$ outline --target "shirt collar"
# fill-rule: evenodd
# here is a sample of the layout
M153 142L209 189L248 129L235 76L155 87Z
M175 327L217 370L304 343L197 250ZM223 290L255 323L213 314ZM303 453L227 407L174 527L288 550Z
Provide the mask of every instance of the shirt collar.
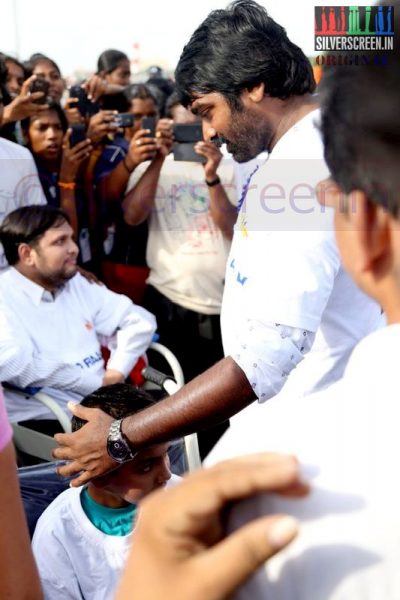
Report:
M41 302L54 302L57 297L62 290L64 286L58 289L54 294L50 292L38 284L34 282L27 277L22 274L16 269L13 267L11 267L10 272L10 276L15 282L18 287L32 300L35 305L39 306Z

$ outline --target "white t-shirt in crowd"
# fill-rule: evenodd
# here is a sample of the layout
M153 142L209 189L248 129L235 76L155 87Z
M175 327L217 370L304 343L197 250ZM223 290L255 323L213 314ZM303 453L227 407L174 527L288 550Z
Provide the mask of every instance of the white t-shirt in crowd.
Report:
M149 219L149 233L146 257L150 272L147 282L173 302L188 309L204 314L220 314L226 263L231 241L226 239L214 222L209 211L209 192L206 184L203 165L199 163L175 161L168 156L161 171L156 193L155 204ZM233 160L224 156L218 169L218 174L232 205L237 202ZM135 185L150 163L146 162L135 169L129 181L128 190Z
M126 536L114 536L103 533L92 524L83 510L80 498L82 488L70 488L59 495L44 512L37 523L32 543L32 548L38 568L45 600L113 600L129 551L134 531ZM173 475L166 487L179 483L180 478Z
M323 156L323 146L315 123L319 116L319 111L313 111L303 118L285 134L252 178L248 192L239 214L227 266L221 318L225 354L232 356L245 373L259 400L264 401L271 397L270 367L278 362L283 365L274 389L284 386L282 393L293 393L298 397L324 387L341 377L351 351L357 342L382 324L379 306L356 287L341 265L334 232L333 209L319 206L315 191L316 184L329 175ZM271 327L277 324L304 331L304 337L316 334L311 350L297 366L296 352L286 348L279 349L280 342L278 334L271 340Z
M299 458L302 472L312 487L310 495L301 500L285 499L273 494L252 499L238 506L230 524L235 528L248 519L266 514L289 513L300 520L300 532L297 539L283 551L269 561L235 598L239 600L393 600L400 599L400 479L398 475L400 404L400 372L398 364L400 353L400 324L395 324L373 333L359 343L349 360L343 379L332 386L299 402L289 397L271 399L266 406L263 420L254 420L251 429L238 436L228 430L208 460L209 464L237 455L263 451L270 451L294 454Z
M106 346L112 351L107 366L128 376L139 357L144 354L151 342L156 326L155 317L142 307L137 306L127 297L113 292L105 286L90 283L78 273L54 295L30 280L12 267L0 275L0 330L0 381L10 383L20 388L39 387L64 407L69 400L78 401L101 386L105 370L100 346ZM47 408L34 399L19 395L7 389L4 391L9 419L12 423L20 420L54 418Z
M9 213L18 208L29 205L40 204L46 204L46 201L33 158L27 149L7 140L0 138L0 224ZM0 243L0 270L7 267L7 262L5 258L2 245Z

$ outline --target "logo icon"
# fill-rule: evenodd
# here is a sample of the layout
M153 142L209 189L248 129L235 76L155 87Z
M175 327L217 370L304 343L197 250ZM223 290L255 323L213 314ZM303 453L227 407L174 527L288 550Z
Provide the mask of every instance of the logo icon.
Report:
M394 38L394 6L315 6L315 51L346 51L350 50L359 51L366 51L393 50Z

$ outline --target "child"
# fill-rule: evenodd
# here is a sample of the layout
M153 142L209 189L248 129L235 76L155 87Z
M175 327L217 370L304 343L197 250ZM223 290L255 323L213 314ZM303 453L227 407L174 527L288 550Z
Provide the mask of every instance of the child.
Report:
M132 461L123 464L110 473L94 480L82 488L71 488L65 491L52 502L38 521L32 543L45 596L49 600L72 600L82 599L109 600L113 598L127 556L137 511L137 502L152 491L166 485L171 476L168 454L168 444L158 444L147 450L140 451ZM82 400L82 406L100 408L115 419L120 419L144 409L155 401L150 395L127 384L116 384L102 387ZM81 428L86 422L73 417L72 424L73 431Z

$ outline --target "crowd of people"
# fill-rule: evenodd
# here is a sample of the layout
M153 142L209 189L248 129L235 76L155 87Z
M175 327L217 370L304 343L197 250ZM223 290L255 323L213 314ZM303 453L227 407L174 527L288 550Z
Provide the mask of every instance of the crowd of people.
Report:
M0 53L0 378L5 390L0 405L0 469L9 482L1 513L0 555L8 573L0 585L3 597L61 599L216 599L337 600L398 600L400 590L397 564L400 487L396 478L397 434L397 340L400 309L399 194L399 52L395 47L386 61L340 61L327 65L317 89L309 59L255 0L236 0L225 10L213 11L194 33L182 51L173 82L154 71L146 82L132 84L128 56L115 49L101 53L94 75L67 89L60 69L50 57L37 53L24 63ZM71 478L70 488L60 493L39 518L32 541L32 555L18 488L9 421L55 437L59 476ZM178 356L187 383L177 392L160 400L139 388L135 374L155 336ZM171 461L170 441L197 432L207 469L182 477ZM58 421L34 396L40 388L72 413L73 433L63 433ZM21 560L26 566L23 577L15 573ZM30 459L19 451L20 465Z

